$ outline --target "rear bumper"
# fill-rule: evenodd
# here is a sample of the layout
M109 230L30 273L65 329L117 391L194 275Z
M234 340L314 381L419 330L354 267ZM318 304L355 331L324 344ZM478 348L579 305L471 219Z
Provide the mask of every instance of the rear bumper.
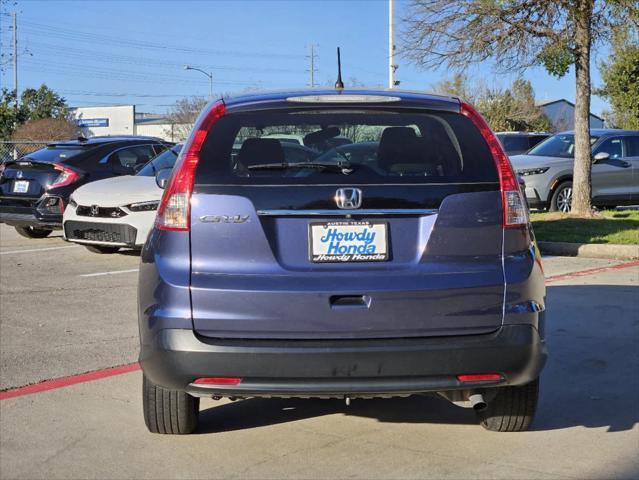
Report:
M42 206L44 201L54 198L62 202L66 201L58 195L44 195L38 198L21 198L17 199L8 197L4 197L0 198L0 223L5 223L12 226L28 226L44 228L57 229L61 228L62 224L62 216L59 212L47 210Z
M60 229L62 225L62 216L50 216L37 218L34 213L15 213L4 211L0 208L0 223L4 223L11 226L28 226L55 229Z
M190 329L163 329L141 346L140 361L143 371L154 383L167 388L184 390L196 396L335 396L349 395L364 396L394 395L523 384L530 382L538 376L546 360L546 347L536 328L530 325L507 325L490 334L408 339L311 341L301 340L225 340L200 338ZM456 379L457 374L500 373L503 380L463 384ZM199 377L242 377L239 385L197 385L192 382Z

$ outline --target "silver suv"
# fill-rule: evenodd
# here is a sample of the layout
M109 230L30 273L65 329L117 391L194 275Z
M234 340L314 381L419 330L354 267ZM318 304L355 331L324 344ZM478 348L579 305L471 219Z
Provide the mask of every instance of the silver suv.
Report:
M592 169L592 201L595 206L613 206L639 203L639 130L591 129L591 139L593 164ZM524 177L526 186L526 197L531 208L541 208L556 211L569 212L571 207L574 152L574 131L569 131L556 134L535 146L527 154L512 156L511 161L517 172Z

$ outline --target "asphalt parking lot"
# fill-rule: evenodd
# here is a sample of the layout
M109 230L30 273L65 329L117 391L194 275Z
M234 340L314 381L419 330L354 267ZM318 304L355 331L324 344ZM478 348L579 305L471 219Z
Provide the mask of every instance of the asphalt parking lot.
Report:
M387 400L354 400L350 407L333 400L285 400L203 401L199 434L186 437L166 437L149 434L143 423L141 405L141 374L138 370L62 386L0 400L0 478L478 478L639 478L639 262L554 257L544 260L548 282L548 333L551 358L542 377L541 404L531 432L507 434L488 432L476 425L473 413L429 396ZM137 356L136 291L138 257L134 254L96 255L81 247L64 243L58 234L44 240L25 240L4 224L0 227L0 390L9 390L38 382L134 363Z

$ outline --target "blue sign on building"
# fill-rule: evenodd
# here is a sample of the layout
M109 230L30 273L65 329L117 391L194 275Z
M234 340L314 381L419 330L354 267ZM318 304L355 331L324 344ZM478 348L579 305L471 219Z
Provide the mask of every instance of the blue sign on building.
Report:
M109 118L82 118L77 120L77 125L80 127L109 127Z

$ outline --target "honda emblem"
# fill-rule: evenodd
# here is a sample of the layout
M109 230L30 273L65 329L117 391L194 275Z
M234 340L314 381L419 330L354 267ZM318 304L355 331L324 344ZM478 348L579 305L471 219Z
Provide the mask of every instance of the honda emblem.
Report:
M335 201L338 208L343 209L356 209L361 207L362 201L362 193L360 189L356 188L341 188L336 191L335 197Z

